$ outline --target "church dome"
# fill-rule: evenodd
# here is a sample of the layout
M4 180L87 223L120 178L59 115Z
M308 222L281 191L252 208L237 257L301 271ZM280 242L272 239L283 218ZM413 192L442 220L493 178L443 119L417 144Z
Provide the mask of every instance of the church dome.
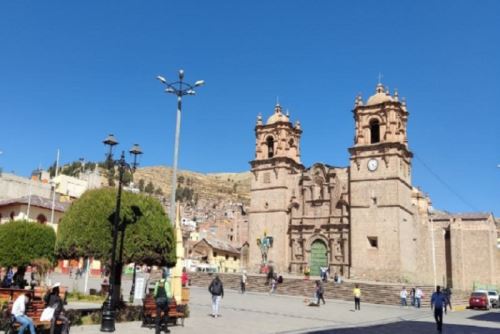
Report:
M390 102L394 101L394 100L389 93L390 92L384 92L384 87L380 82L377 86L376 90L376 94L372 95L368 100L366 104L367 105L375 105L390 101Z
M279 122L289 122L289 117L286 115L282 113L282 110L280 105L278 103L275 107L275 111L274 114L269 117L267 121L267 125L273 124Z

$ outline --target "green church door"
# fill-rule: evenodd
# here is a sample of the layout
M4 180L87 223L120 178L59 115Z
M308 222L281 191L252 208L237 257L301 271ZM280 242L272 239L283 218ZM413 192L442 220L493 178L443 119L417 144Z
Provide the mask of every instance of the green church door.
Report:
M320 276L320 267L328 267L328 261L327 248L324 242L320 240L315 240L311 246L310 269L311 275L316 276Z

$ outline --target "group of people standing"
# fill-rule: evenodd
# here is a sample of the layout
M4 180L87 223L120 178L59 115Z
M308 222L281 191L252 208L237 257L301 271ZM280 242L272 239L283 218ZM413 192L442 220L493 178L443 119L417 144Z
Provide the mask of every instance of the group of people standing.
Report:
M407 306L407 298L410 297L411 302L411 306L415 306L416 308L420 308L421 304L421 301L424 296L424 294L422 290L418 287L414 288L411 289L409 293L404 285L402 289L400 292L400 302L401 306Z

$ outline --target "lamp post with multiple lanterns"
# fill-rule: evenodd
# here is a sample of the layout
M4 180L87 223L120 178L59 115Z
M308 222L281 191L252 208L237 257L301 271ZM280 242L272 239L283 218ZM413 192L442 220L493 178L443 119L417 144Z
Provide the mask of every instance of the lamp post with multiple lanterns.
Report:
M176 125L174 149L173 167L172 176L171 196L170 209L170 219L172 224L174 224L175 216L175 200L177 181L177 170L178 158L181 117L182 103L182 97L186 95L195 95L196 93L195 88L204 85L204 80L199 80L192 84L186 83L184 80L184 72L181 68L178 73L178 80L174 82L168 82L166 78L162 76L157 76L157 79L166 86L165 92L176 95L177 97L177 104Z
M139 207L131 207L135 217L132 221L124 221L120 223L121 198L123 182L123 177L127 169L133 173L138 165L137 161L137 157L143 153L139 145L135 144L128 152L133 156L132 164L127 163L125 159L125 151L122 152L119 160L113 160L112 149L119 143L111 133L103 142L109 149L106 160L108 168L113 168L117 167L119 172L118 187L116 199L116 206L115 210L109 219L112 224L112 238L111 261L110 289L109 294L103 305L102 314L101 331L106 332L115 332L115 311L119 300L121 283L121 277L123 264L122 262L123 242L125 230L127 223L134 223L141 214ZM122 233L121 244L120 248L119 261L116 263L116 253L118 234L120 230Z

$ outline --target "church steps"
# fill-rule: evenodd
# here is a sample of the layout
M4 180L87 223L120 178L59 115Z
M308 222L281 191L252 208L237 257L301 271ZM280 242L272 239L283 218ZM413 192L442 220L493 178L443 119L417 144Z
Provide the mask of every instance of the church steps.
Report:
M358 284L362 292L361 302L377 304L392 305L400 305L400 300L399 294L403 284L383 283L371 283L365 282ZM276 294L300 296L313 300L315 291L315 277L309 280L285 277L283 283L277 286ZM353 291L355 283L350 281L339 284L335 284L331 281L323 284L325 292L325 299L335 299L349 301L353 301ZM268 293L270 289L270 285L266 285L266 277L263 275L248 275L246 290L252 292ZM195 273L190 273L191 283L193 286L208 287L215 274L211 274L200 272ZM237 274L218 273L226 289L230 289L239 290L241 276ZM454 290L452 297L452 305L466 305L468 300L468 294ZM429 307L433 288L430 286L418 286L424 291L424 297L421 302L422 307ZM407 284L406 287L408 291L411 289L412 285ZM410 305L410 300L408 297L408 305Z

